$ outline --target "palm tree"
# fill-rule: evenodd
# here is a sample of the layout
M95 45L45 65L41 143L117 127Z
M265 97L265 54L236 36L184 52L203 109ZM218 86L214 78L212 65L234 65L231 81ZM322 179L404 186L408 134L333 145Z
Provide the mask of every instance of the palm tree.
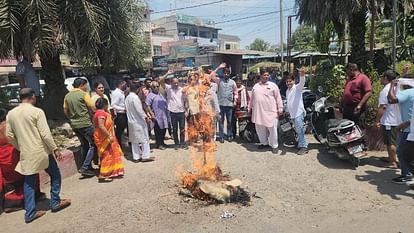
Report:
M34 58L36 54L39 55L42 65L42 76L45 80L46 88L44 103L47 116L52 119L61 119L63 115L63 99L66 92L60 59L60 54L67 54L81 62L87 61L92 64L101 64L107 67L125 67L130 59L135 58L145 52L138 39L132 30L130 18L131 14L135 15L138 19L142 19L140 15L142 8L134 8L136 1L130 0L73 0L69 1L63 0L0 0L0 58L9 58L21 52L29 58ZM131 12L132 8L139 11Z
M296 0L296 5L299 7L298 14L299 21L313 25L318 28L323 29L327 23L332 22L339 37L343 39L344 31L344 26L347 21L349 23L351 42L351 54L350 61L356 63L362 67L366 67L366 51L365 43L366 21L368 17L368 11L375 17L378 14L390 17L390 13L392 9L392 0L332 0L328 1L322 0ZM399 1L398 10L401 12L408 7L412 8L414 5L413 1L409 0L410 1ZM375 33L375 24L371 24L371 34ZM373 38L371 38L371 43L373 43Z
M367 19L368 7L368 0L333 0L329 1L321 0L296 0L296 5L299 7L298 12L298 16L300 23L307 23L316 26L316 28L322 31L329 22L332 22L339 37L343 38L345 26L345 22L349 22L351 41L351 55L350 60L355 63L359 64L360 66L365 67L366 63L365 40L365 23Z

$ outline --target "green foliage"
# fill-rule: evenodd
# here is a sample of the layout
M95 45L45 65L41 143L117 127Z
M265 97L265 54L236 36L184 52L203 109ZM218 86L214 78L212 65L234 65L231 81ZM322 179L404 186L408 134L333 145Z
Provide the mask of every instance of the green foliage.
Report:
M249 68L250 71L256 72L261 69L280 69L281 67L280 63L270 62L260 62Z
M293 49L299 51L303 50L308 51L315 51L316 49L315 39L316 33L315 29L311 26L310 26L303 24L296 28L292 35L292 43Z
M268 51L270 47L270 43L263 40L264 39L256 38L250 45L246 47L247 49L261 51Z
M396 66L395 71L401 75L403 72L403 68L405 64L409 64L410 66L410 70L409 68L408 74L414 74L414 64L412 62L408 61L401 61L397 63L396 62Z
M334 65L329 61L322 61L320 66L316 70L315 77L311 79L310 83L310 87L313 92L318 93L318 87L322 87L324 93L321 94L330 97L330 101L338 105L339 105L343 94L343 89L346 79L343 67L342 65Z
M329 22L330 23L326 23L324 28L322 30L318 28L316 31L315 38L315 42L317 43L317 47L319 51L323 53L327 53L329 52L329 48L330 42L329 42L331 38L334 38L335 34L335 29L333 23Z
M324 61L316 70L316 74L314 78L310 81L310 87L313 92L318 93L318 86L322 87L323 91L322 95L331 97L328 99L335 104L339 106L343 95L343 90L346 80L346 76L343 65L334 65L328 61ZM380 76L376 70L373 66L372 62L368 62L368 68L365 74L370 78L372 85L372 95L368 102L368 111L366 117L366 123L371 126L375 121L377 110L379 93L380 93L383 87L380 81Z
M373 126L374 122L375 123L378 106L378 102L379 96L380 93L383 88L383 84L382 86L381 81L380 75L374 67L372 62L368 60L368 68L366 74L369 78L371 80L372 90L372 95L368 101L368 105L367 103L368 109L366 115L366 124L369 126Z

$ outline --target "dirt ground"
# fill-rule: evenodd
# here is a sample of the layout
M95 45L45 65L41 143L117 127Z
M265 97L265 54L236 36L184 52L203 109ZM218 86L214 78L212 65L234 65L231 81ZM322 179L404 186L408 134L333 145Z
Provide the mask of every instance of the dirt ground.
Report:
M288 152L277 156L268 151L257 151L254 144L243 145L234 143L218 144L217 159L223 171L232 177L241 179L248 190L256 193L248 207L235 204L207 205L201 202L185 199L177 194L178 189L175 171L178 164L189 164L190 151L168 149L164 151L153 150L157 160L152 163L135 163L125 160L126 176L111 183L99 184L96 178L80 180L78 174L63 180L62 198L72 198L72 206L58 213L49 212L43 217L30 224L24 224L22 211L10 214L0 214L0 232L233 232L413 232L414 224L414 191L403 185L392 184L390 180L396 176L396 171L382 168L383 163L377 158L386 156L385 152L370 152L367 158L363 160L363 165L355 169L348 163L331 156L319 145L309 137L310 143L310 154L301 156ZM226 219L220 218L224 211L234 213L235 217ZM47 209L48 201L39 204L38 209ZM46 185L43 190L50 190Z

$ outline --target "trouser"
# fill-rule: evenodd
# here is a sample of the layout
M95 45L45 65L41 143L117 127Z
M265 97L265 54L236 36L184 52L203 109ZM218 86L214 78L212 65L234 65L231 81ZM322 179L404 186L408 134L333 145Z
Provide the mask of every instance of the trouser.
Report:
M117 113L117 115L114 120L115 128L115 134L118 141L121 147L122 147L122 136L124 132L128 125L128 121L127 116L125 113Z
M132 152L133 158L134 160L145 159L151 158L150 157L150 146L149 142L145 142L147 143L131 143Z
M414 141L405 140L401 143L400 150L401 156L404 161L404 163L411 174L414 173L414 154L412 151L414 147Z
M397 156L400 163L401 175L404 176L412 176L414 172L410 171L409 166L406 162L403 155L404 153L403 149L405 149L403 146L407 138L409 133L407 132L402 132L398 134L397 139Z
M183 112L178 113L170 112L172 127L174 141L175 145L184 144L185 142L185 113ZM180 133L179 134L178 133L178 129ZM179 135L179 139L178 136L178 135Z
M261 125L257 124L255 125L257 134L259 138L260 144L265 145L269 145L273 148L278 148L278 118L275 118L272 127L268 127Z
M238 120L236 114L236 110L238 109L234 108L233 109L232 120L232 124L233 134L235 138L237 135L237 122Z
M154 123L154 129L156 140L156 146L158 147L166 144L164 142L166 131L166 129L161 129L158 124L156 120Z
M90 127L88 127L77 129L73 129L73 130L79 139L81 144L81 153L84 159L83 160L82 168L83 170L87 170L90 168L91 162L94 156L95 152L95 146L93 137L94 129L91 125Z
M221 118L219 124L219 138L222 139L224 138L224 119L226 116L227 126L227 137L229 138L233 136L232 121L233 107L231 106L220 106L220 112Z
M354 114L354 111L357 106L349 105L343 105L343 117L344 119L348 119L352 121L356 124L362 129L366 128L365 127L365 115L366 107L363 107L358 114Z
M298 136L298 148L306 148L308 147L308 143L306 142L305 135L304 123L305 113L302 113L301 115L293 119L294 120L294 124L295 130Z
M59 196L61 188L61 174L56 162L55 158L51 155L49 155L49 167L44 171L49 175L51 180L50 203L50 208L55 209L59 207L60 201L60 196ZM28 175L24 177L24 189L25 209L26 213L25 214L25 221L28 222L35 217L36 209L35 199L36 185L36 178L38 174L34 174L32 175Z

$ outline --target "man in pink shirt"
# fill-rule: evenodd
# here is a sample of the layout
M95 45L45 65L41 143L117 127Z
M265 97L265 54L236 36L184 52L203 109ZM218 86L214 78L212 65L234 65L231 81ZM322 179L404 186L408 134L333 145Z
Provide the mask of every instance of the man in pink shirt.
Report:
M257 149L263 149L269 146L272 148L272 152L276 154L278 153L278 137L277 132L278 122L278 118L283 112L283 105L279 89L277 85L269 81L269 72L260 71L260 81L253 86L250 102L249 105L249 111L252 117L252 122L255 123L256 131L258 135L260 143Z

